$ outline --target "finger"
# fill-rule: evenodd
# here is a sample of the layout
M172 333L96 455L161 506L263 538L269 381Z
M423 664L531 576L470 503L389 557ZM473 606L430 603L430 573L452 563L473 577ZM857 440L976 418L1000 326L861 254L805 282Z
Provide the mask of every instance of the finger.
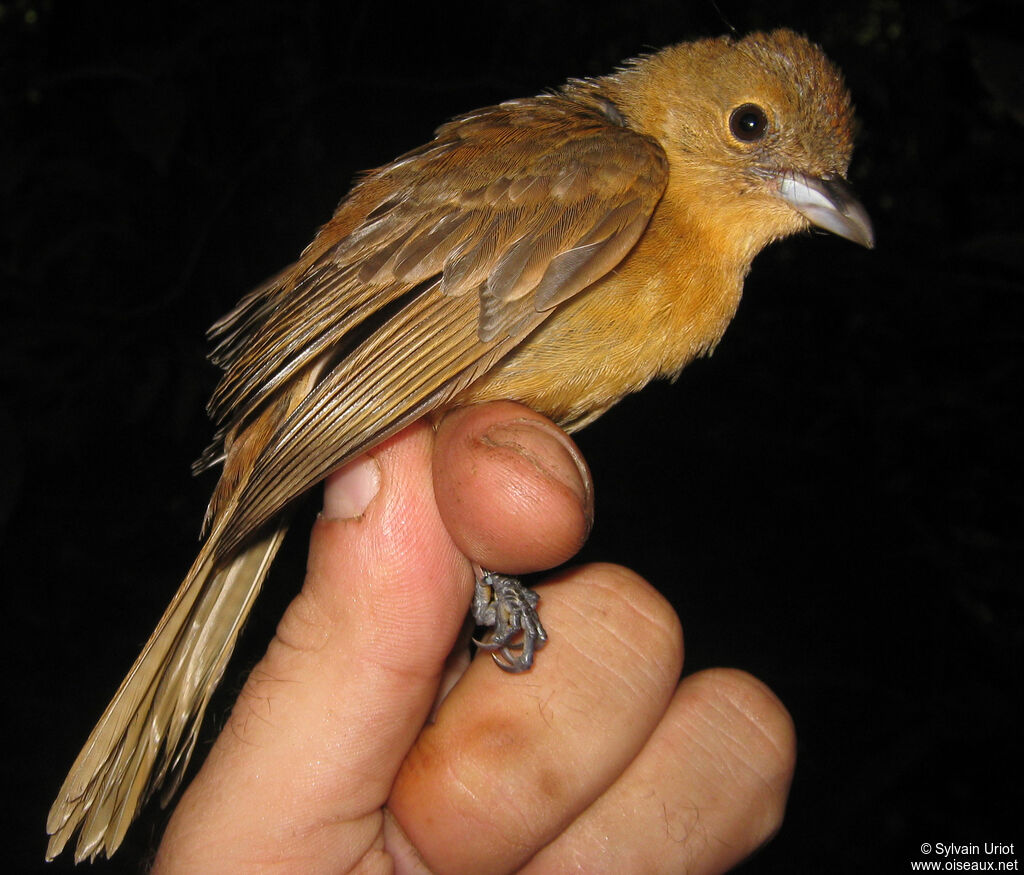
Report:
M554 567L570 559L581 547L593 522L593 490L589 471L577 447L566 434L541 415L510 401L459 409L445 416L437 431L434 472L439 512L459 549L483 567L509 574L520 574Z
M184 871L240 870L257 862L287 860L295 872L344 871L380 846L381 809L397 769L429 710L446 655L460 629L471 590L471 574L440 521L433 498L431 467L433 431L417 424L331 479L325 494L325 511L313 530L308 572L301 594L290 605L265 656L251 674L227 724L199 775L180 803L161 850L160 863Z
M780 827L795 763L795 737L790 716L779 700L758 680L740 671L719 669L701 672L685 679L651 739L620 779L561 835L533 859L523 872L584 871L591 873L720 873L733 867L768 840Z
M589 566L566 573L558 581L539 588L547 624L556 630L532 671L517 676L493 671L489 658L478 658L442 705L436 723L423 731L397 778L387 805L429 866L437 871L474 873L514 871L563 830L619 777L646 742L672 697L682 662L682 633L673 610L655 590L630 571L614 566Z

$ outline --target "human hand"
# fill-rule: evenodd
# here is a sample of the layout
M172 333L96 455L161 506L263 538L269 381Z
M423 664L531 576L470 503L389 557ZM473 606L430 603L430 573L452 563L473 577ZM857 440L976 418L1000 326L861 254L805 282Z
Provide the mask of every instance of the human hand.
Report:
M537 588L550 639L531 671L518 675L501 672L482 651L475 660L452 655L473 589L472 562L514 574L550 568L573 556L587 534L592 507L589 473L573 443L545 419L518 405L503 402L455 411L435 430L417 423L328 480L322 517L313 529L306 582L284 616L266 655L252 672L222 733L170 821L154 872L515 872L721 872L743 859L774 833L781 821L794 763L794 735L786 709L761 682L737 670L710 670L679 680L683 636L674 610L652 587L627 569L606 564L570 569Z

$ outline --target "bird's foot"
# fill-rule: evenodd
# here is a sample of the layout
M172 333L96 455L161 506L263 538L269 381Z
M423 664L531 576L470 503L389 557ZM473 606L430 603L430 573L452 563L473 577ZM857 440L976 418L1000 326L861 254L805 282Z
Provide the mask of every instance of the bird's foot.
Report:
M475 565L476 585L472 607L473 616L477 624L492 629L485 641L474 640L478 647L492 652L493 659L501 669L514 673L524 672L532 666L534 655L547 641L547 636L539 620L536 609L539 597L516 578L488 571ZM510 643L520 632L522 636L520 643Z

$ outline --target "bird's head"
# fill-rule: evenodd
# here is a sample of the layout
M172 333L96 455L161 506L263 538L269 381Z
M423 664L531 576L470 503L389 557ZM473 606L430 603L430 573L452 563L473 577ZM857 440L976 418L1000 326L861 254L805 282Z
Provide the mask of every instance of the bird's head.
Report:
M635 61L606 80L609 94L632 127L655 138L666 152L671 169L667 197L693 211L693 222L709 226L710 236L752 256L767 243L814 225L871 248L874 241L870 220L844 180L853 146L853 108L841 75L818 46L792 31L779 30L735 40L727 37L677 45Z

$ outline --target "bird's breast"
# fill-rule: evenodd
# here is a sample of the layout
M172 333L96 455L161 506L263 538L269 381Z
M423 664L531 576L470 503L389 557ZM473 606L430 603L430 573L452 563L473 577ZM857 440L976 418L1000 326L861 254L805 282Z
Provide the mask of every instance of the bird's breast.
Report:
M676 375L692 359L714 348L737 309L746 265L730 265L692 232L658 211L639 242L618 267L582 293L559 306L546 321L458 398L456 404L501 399L518 400L566 427L579 428L655 377Z

